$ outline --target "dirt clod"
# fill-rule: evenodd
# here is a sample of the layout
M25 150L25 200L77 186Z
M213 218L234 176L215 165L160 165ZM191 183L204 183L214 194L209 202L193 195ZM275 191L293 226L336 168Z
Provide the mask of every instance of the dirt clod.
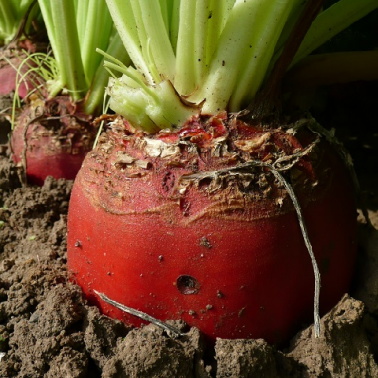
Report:
M235 376L240 377L265 377L263 378L277 377L278 375L275 359L274 349L262 339L252 340L235 340L217 339L215 347L217 364L217 377L231 377Z
M313 328L309 327L297 335L293 340L290 350L287 354L287 357L292 358L298 362L303 367L303 376L308 377L338 377L342 378L351 377L374 377L378 376L378 366L375 361L372 352L371 347L363 326L364 307L363 303L345 295L342 299L321 321L321 335L317 339L313 337Z
M163 331L155 326L150 325L137 330L133 330L119 343L116 355L109 360L104 367L103 378L128 377L167 377L188 378L206 376L200 358L199 340L200 336L198 330L193 329L181 340L172 339L163 334ZM202 370L202 375L197 374Z

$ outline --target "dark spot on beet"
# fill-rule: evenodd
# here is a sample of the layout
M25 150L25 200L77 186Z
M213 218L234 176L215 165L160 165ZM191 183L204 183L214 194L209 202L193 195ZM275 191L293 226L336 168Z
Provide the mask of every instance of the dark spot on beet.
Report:
M177 288L183 295L195 294L199 291L200 287L198 280L193 277L189 275L182 275L177 278L176 283Z

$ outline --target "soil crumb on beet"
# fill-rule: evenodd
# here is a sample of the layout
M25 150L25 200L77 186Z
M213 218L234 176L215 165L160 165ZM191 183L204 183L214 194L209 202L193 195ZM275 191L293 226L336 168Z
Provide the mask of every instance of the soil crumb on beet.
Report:
M324 377L355 378L359 377L370 378L378 377L378 285L377 232L360 221L360 252L356 278L350 295L345 295L333 309L322 318L320 339L313 338L313 327L303 328L284 349L267 344L264 340L226 340L218 339L214 348L206 344L200 332L177 321L171 323L186 333L184 337L174 338L152 324L138 329L130 329L122 323L100 314L97 308L87 305L78 286L70 281L66 268L66 218L72 182L48 178L43 187L22 187L19 177L19 169L10 161L8 148L3 144L0 148L0 377L33 377L62 377L95 378L156 377L223 378L228 377L307 378ZM378 227L378 197L371 169L363 178L364 188L370 176L372 184L367 198L373 224Z

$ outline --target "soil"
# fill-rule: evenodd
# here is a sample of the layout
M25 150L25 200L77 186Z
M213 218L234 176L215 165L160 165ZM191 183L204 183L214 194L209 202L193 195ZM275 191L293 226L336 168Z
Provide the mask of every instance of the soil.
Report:
M314 338L312 324L295 334L287 345L279 347L267 343L263 340L232 340L218 339L214 348L206 344L200 332L178 321L171 323L186 333L177 339L152 323L139 329L130 329L122 323L100 314L98 308L86 304L79 287L72 283L66 268L66 220L72 181L58 180L48 177L42 187L22 187L19 168L10 162L3 123L0 150L0 377L73 377L77 378L154 377L183 377L187 378L224 377L378 377L378 202L378 132L376 128L378 117L374 112L378 101L377 83L367 84L356 83L348 86L335 86L315 95L319 102L311 111L325 127L336 126L337 134L351 153L360 182L362 196L366 203L374 228L368 226L360 212L359 219L359 257L354 281L351 289L330 312L321 319L321 338Z

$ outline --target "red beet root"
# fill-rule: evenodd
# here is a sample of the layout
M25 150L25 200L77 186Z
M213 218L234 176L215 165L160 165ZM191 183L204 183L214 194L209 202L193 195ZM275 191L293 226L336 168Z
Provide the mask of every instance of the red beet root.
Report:
M5 66L0 68L0 96L8 95L9 94L13 91L15 91L16 84L16 80L17 72L15 68L9 65ZM27 95L27 91L25 83L21 83L19 89L18 88L18 93L21 98L23 98Z
M56 178L74 179L84 159L86 153L92 149L96 131L89 123L89 117L82 113L77 105L72 103L67 96L59 96L49 101L37 100L28 105L19 118L11 137L12 159L17 163L25 166L27 181L31 184L42 185L47 175Z
M145 312L161 320L182 319L201 330L210 338L264 338L273 344L284 341L305 322L312 321L314 290L314 273L290 196L269 170L247 164L253 159L273 163L281 158L279 167L292 165L291 169L280 171L291 184L303 208L303 213L322 278L321 313L328 311L349 288L356 254L356 217L353 191L347 171L335 152L323 141L309 148L316 135L304 130L294 137L289 129L265 130L230 119L224 113L210 119L191 119L179 132L150 135L130 132L127 122L119 118L101 139L95 150L88 154L74 184L68 217L68 266L89 300L99 305L104 313L136 326L141 324L140 319L124 313L99 299L95 290L122 304ZM308 153L296 158L292 155L307 148Z
M27 58L26 50L29 54L39 51L45 51L46 47L44 43L33 43L28 40L20 41L12 47L6 48L0 52L0 96L13 95L16 90L17 85L17 81L20 81L18 88L18 96L21 98L25 98L29 92L35 87L35 83L39 81L35 74L31 71L27 74L26 74L30 67L34 65L33 61L29 59L27 62L21 63ZM22 64L22 68L20 69L20 64Z

